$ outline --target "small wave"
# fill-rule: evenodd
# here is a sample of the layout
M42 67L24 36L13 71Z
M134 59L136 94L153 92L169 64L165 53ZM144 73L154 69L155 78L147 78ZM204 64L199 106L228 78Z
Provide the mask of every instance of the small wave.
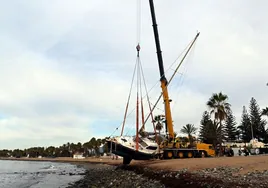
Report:
M42 168L40 169L54 169L56 167L54 165L50 165Z
M11 188L18 188L16 187L25 188L49 188L60 187L64 186L65 187L70 183L79 180L83 176L80 172L85 170L82 168L78 168L74 165L64 164L55 164L46 162L42 162L34 163L26 161L22 163L18 163L17 161L0 161L0 187ZM12 169L9 167L12 166Z
M0 172L0 175L12 175L16 174L14 175L18 174L19 176L20 174L24 175L28 173L26 172L20 171L22 172Z
M58 169L53 165L49 165L49 166L44 167L39 170L39 172L42 171L54 171Z
M20 188L29 188L33 186L38 185L40 181L36 180L37 181L31 180L26 183L20 184Z

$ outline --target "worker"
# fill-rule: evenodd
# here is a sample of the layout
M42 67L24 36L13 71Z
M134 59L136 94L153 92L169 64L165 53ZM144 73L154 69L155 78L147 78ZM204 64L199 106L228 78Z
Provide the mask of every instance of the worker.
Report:
M178 139L176 138L175 137L173 147L176 148L177 147Z
M230 146L229 151L229 156L232 156L230 157L234 156L234 152L232 148L232 146Z
M216 157L219 157L220 151L220 145L218 143L216 146L216 150L215 151Z
M249 154L249 152L246 146L245 144L244 149L245 156L248 156Z
M241 146L239 146L238 154L240 157L242 153Z

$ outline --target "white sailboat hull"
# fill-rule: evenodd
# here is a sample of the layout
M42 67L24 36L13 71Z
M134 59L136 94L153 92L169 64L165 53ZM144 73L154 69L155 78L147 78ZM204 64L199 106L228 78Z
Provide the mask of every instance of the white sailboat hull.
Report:
M114 154L118 155L125 158L137 160L148 160L154 158L155 156L158 152L158 144L146 138L139 138L139 141L138 146L139 144L138 150L136 150L136 146L135 137L128 137L118 136L120 137L116 137L107 140L108 149Z

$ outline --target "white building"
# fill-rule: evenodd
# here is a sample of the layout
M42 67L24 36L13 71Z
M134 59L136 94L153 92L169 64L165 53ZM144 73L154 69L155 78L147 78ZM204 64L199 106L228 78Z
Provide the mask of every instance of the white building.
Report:
M77 152L73 154L73 158L76 159L84 159L85 157L84 158L83 153L81 153Z

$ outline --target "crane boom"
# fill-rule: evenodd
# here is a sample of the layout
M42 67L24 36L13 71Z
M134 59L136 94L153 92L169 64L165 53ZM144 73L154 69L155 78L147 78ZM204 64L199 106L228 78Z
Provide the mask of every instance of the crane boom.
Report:
M169 138L173 139L174 137L173 122L171 112L170 104L171 100L170 101L168 91L166 87L168 83L168 82L165 76L163 61L161 48L160 45L159 36L157 26L153 0L149 0L150 7L153 26L154 35L155 39L156 48L157 52L158 63L159 67L160 75L161 86L163 94L163 98L165 107L165 121Z

